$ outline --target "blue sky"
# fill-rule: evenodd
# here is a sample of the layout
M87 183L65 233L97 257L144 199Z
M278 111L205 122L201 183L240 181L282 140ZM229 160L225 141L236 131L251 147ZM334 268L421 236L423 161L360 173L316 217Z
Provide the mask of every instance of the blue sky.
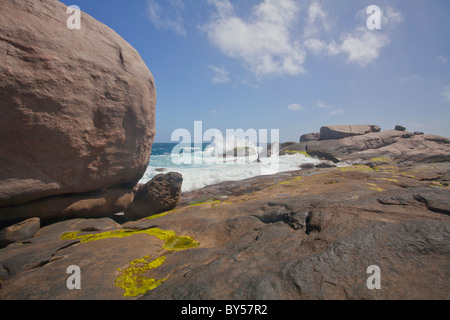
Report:
M216 128L225 133L225 129L280 129L280 141L298 141L301 134L318 131L322 125L347 124L378 124L384 130L391 129L399 123L411 131L421 131L450 137L450 1L446 0L177 0L63 0L66 5L78 5L82 10L110 27L136 48L155 77L158 98L156 115L157 131L156 142L170 142L174 129L183 128L193 132L194 121L203 121L203 129ZM370 30L366 25L370 15L366 12L369 5L377 5L381 10L381 29Z

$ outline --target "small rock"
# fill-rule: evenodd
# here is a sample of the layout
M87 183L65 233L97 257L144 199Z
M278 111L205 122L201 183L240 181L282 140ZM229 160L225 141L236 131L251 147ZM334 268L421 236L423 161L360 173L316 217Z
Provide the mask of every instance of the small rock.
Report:
M150 181L138 190L134 198L134 201L129 205L125 211L125 218L132 220L138 220L153 215L172 210L177 206L181 195L181 190L183 179L181 174L173 172L170 172L166 174L160 174L156 176Z
M319 164L315 165L315 168L329 168L338 167L330 161L326 161L328 162L323 162Z
M416 131L415 133L414 131L414 135L424 135L424 132L420 132Z
M0 247L3 247L15 242L16 242L31 238L37 233L40 228L40 218L32 218L19 223L6 228L0 231Z
M315 165L312 163L303 163L305 164L301 164L300 167L300 168L305 169L310 169L314 168Z
M379 133L377 132L381 132L381 127L380 127L377 125L371 125L372 132Z
M406 131L406 128L402 126L398 125L396 125L394 130L398 131L402 131L402 132Z

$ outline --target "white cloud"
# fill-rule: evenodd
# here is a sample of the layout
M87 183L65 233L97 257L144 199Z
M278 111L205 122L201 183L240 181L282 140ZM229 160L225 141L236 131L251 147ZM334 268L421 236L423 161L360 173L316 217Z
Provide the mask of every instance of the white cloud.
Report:
M418 75L417 74L413 74L413 75L405 77L400 79L399 81L402 82L402 83L411 81L420 79L422 78Z
M436 59L439 63L446 64L447 64L448 60L445 56L441 55L436 58Z
M314 54L319 55L323 54L326 55L336 55L340 53L341 51L340 47L333 41L329 43L327 43L324 41L320 39L314 38L309 38L311 39L307 39L304 43L305 47L314 53Z
M172 8L171 12L164 12L161 8L159 4L154 0L147 0L147 16L158 29L166 30L170 30L184 37L187 35L186 31L182 24L182 18L180 13L184 8L184 3L179 0L169 0L168 3Z
M310 37L304 41L304 46L312 53L318 55L327 55L329 56L342 54L347 57L347 61L351 63L356 63L362 67L366 67L373 62L380 56L382 49L390 43L390 34L395 26L404 20L402 13L391 7L387 7L382 10L382 30L369 30L366 25L366 21L368 17L365 7L356 14L356 19L359 26L350 32L341 34L339 42L332 40L326 41L317 37ZM318 12L315 19L319 16L322 21L323 19L325 27L330 19L322 10L314 9ZM308 31L308 23L306 29Z
M306 111L307 109L299 104L292 104L288 106L288 109L292 111Z
M448 85L444 90L442 93L443 96L445 101L448 102L450 102L450 85Z
M346 34L343 38L342 44L340 46L340 51L344 53L348 56L348 62L353 62L358 64L362 67L365 67L374 61L379 57L381 51L390 41L389 37L385 34L380 33L370 30L365 27L359 27L353 34Z
M336 109L338 110L334 110L329 113L330 115L334 115L343 114L345 113L345 110L341 109Z
M223 67L219 67L211 65L210 64L209 68L214 74L211 80L212 83L215 84L222 84L230 82L229 72Z
M303 66L305 59L305 53L297 39L297 35L292 31L297 19L300 8L297 2L293 0L265 0L252 8L251 18L245 20L236 16L233 5L227 0L209 0L208 2L216 7L216 11L211 22L202 28L207 34L211 43L227 56L242 61L257 77L270 76L297 75L305 72Z
M329 105L328 105L323 101L319 100L321 101L318 101L316 106L318 107L316 108L325 109L331 109L334 107Z
M308 15L306 19L306 23L304 33L304 37L306 38L318 36L320 34L324 31L330 31L331 25L330 20L331 20L318 1L313 1L310 5L308 11Z

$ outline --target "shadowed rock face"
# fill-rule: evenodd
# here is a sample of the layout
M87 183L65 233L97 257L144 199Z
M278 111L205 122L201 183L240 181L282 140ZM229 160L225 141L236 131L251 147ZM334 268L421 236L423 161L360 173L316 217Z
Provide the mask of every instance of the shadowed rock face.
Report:
M174 209L177 205L181 195L181 190L183 179L181 174L173 172L165 174L160 174L156 176L146 184L140 187L136 194L132 203L125 209L125 216L131 220L137 220Z
M399 166L392 161L389 166L377 162L368 166L304 170L216 185L183 195L179 205L175 210L152 217L119 225L110 220L72 220L45 226L32 238L0 250L0 276L3 280L0 299L286 299L450 299L448 241L450 234L450 210L449 201L450 165L446 163ZM123 279L123 270L132 270L133 266L147 271L137 274L137 279L157 280L158 286L131 297L124 297L125 291L116 284L118 278ZM160 238L149 235L164 231L172 231L179 237L181 246L190 238L199 244L179 250L170 249ZM82 271L82 290L68 290L63 286L68 276L65 269L70 265L79 265ZM381 290L368 290L366 269L373 265L379 266L381 273ZM97 241L81 241L90 237Z
M66 12L67 6L55 0L39 1L8 1L0 1L2 16L0 23L0 49L2 57L0 65L0 103L2 115L0 121L0 207L22 204L34 200L57 195L82 193L114 187L123 188L132 188L142 176L148 164L155 131L155 113L156 94L153 76L137 52L125 41L111 29L84 13L81 16L81 30L68 30L66 23L69 16Z

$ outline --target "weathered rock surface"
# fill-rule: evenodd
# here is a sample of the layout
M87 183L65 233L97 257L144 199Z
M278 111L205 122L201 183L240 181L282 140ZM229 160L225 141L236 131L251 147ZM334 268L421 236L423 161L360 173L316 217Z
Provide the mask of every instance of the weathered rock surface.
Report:
M79 194L64 195L44 198L19 205L4 208L0 208L0 213L1 221L16 221L38 216L43 220L64 220L76 218L92 218L109 217L116 213L122 212L133 202L134 194L132 189L106 189L108 190Z
M305 142L311 141L315 141L320 139L320 132L316 132L318 133L313 133L305 134L300 137L300 143Z
M183 178L181 174L173 172L170 172L166 174L159 174L143 186L140 187L136 194L132 203L125 209L125 216L131 220L136 220L140 219L174 209L180 200Z
M40 228L40 218L32 218L27 220L26 220L19 223L3 229L4 230L0 230L0 248L1 248L12 243L28 239L33 237L37 233Z
M2 16L0 23L0 103L2 114L0 118L0 207L18 205L43 198L59 195L84 193L109 188L131 188L139 181L148 166L155 130L155 110L156 96L153 76L135 49L112 30L85 13L81 15L81 30L68 30L67 25L67 6L55 0L40 1L22 0L0 1ZM2 212L0 220L5 219Z
M17 243L0 250L0 276L3 280L0 299L288 299L450 299L450 255L448 247L450 232L450 216L449 197L450 163L419 164L401 166L392 161L388 165L374 160L371 166L361 165L339 168L301 170L213 186L182 196L180 204L174 211L119 226L113 222L92 220L70 220L43 227L33 238L22 244ZM180 237L190 237L200 244L196 247L181 249L188 238L178 238L180 246L177 251L167 247L167 241L145 233L149 231L170 230ZM130 275L130 284L160 281L156 287L138 292L132 297L123 297L126 291L117 285L125 271ZM82 290L68 290L64 284L68 276L66 270L69 265L78 265L82 271ZM369 290L366 285L369 276L365 271L374 264L381 269L381 290ZM81 230L80 238L61 235ZM82 241L83 237L94 239L98 241Z
M339 125L335 126L325 126L320 129L320 140L329 140L340 139L348 137L360 135L364 135L373 132L378 132L381 130L379 126L373 125Z
M402 162L443 162L450 161L450 139L434 135L415 135L411 133L394 130L387 130L379 132L372 132L361 135L352 136L339 139L312 141L296 144L280 150L280 154L283 154L295 151L306 152L312 156L325 159L330 160L336 163L346 160L353 159L366 159L384 157L388 157L394 160Z

